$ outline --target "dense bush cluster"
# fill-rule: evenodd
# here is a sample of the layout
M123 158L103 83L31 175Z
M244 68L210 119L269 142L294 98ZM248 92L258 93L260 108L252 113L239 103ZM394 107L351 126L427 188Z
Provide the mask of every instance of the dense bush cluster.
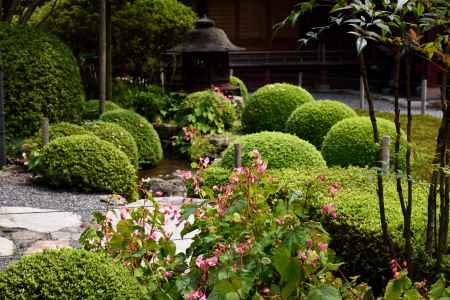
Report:
M137 182L136 169L130 162L126 154L119 150L112 144L102 140L92 135L78 135L74 136L64 137L55 140L46 145L41 152L39 157L40 161L37 170L47 184L57 187L67 187L90 192L104 192L122 194L130 199L135 199Z
M193 93L188 95L182 103L180 109L179 113L180 126L184 126L191 125L196 128L202 133L209 133L222 132L226 129L230 129L237 118L236 110L230 101L221 95L212 91L208 90Z
M341 102L330 100L323 100L321 101L309 102L298 107L290 116L286 123L286 132L294 134L320 148L324 137L332 126L343 119L351 117L356 117L357 115L352 108Z
M326 166L321 154L313 145L290 134L275 132L261 132L259 133L245 135L236 139L235 143L240 143L242 151L242 161L243 165L249 165L251 158L249 154L253 149L257 149L268 163L268 169L289 168L287 167L296 168L321 167ZM230 145L225 151L223 155L222 166L229 168L233 168L234 164L234 145Z
M94 120L98 119L100 115L99 110L99 100L97 99L92 99L94 100L89 100L85 102L84 101L83 108L83 117L82 115L83 120ZM111 111L116 109L120 109L121 107L115 103L110 101L106 101L105 104L105 112Z
M248 89L244 82L239 78L235 76L230 76L230 84L234 86L239 87L239 90L242 97L243 97L244 103L246 103L249 97L249 94Z
M92 253L84 250L60 249L23 257L17 262L11 265L7 269L0 273L0 294L2 299L110 299L144 299L147 295L135 278L123 266L104 255Z
M29 137L37 132L41 123L41 119L44 115L48 116L51 122L70 121L77 121L81 115L84 96L79 69L76 61L71 51L59 40L55 37L39 30L29 27L0 24L0 46L5 76L6 103L5 108L7 133L16 137Z
M97 122L93 122L85 124L85 128L101 139L111 143L127 155L132 165L137 166L139 159L139 155L137 145L132 135L126 130L120 126L114 123L103 122L98 120Z
M139 162L146 164L155 165L163 158L163 153L161 143L158 135L152 125L145 118L134 112L127 110L120 109L104 113L100 118L102 121L115 123L128 131L133 137L137 144L139 155Z
M273 84L267 85L257 90L247 102L242 113L242 124L244 132L250 133L262 131L266 130L271 131L284 131L286 121L294 110L299 106L307 102L314 101L314 98L307 91L300 87L284 83Z
M379 150L378 146L373 142L373 130L369 117L354 117L342 120L333 126L329 131L324 139L322 146L322 153L329 166L341 166L345 167L350 165L363 167L368 166L375 166L375 155ZM380 140L384 135L389 135L394 142L396 135L395 123L384 119L378 118L377 122L379 131ZM400 156L404 162L406 147L406 139L403 132ZM396 153L394 151L395 143L391 141L391 146L390 150L392 159ZM391 163L395 160L391 159Z

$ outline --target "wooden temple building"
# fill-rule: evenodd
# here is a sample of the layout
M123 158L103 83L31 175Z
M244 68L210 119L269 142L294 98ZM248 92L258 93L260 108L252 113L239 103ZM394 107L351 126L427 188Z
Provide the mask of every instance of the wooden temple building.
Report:
M300 82L306 87L316 89L359 89L359 69L353 37L345 33L328 31L319 41L312 43L305 47L300 47L298 40L303 37L313 27L323 25L327 22L327 18L329 7L325 6L314 9L313 13L303 16L295 27L289 27L276 32L273 27L285 18L299 1L295 0L186 0L187 4L192 6L199 16L207 15L210 19L214 20L217 27L223 29L232 43L246 50L230 53L229 64L234 74L244 80L251 90L271 82L288 82L296 84ZM366 59L371 80L371 85L381 90L389 88L393 73L393 58L383 49L370 49L366 50ZM427 72L431 85L436 84L438 80L436 71L423 62L417 62L414 66L413 78L418 83Z

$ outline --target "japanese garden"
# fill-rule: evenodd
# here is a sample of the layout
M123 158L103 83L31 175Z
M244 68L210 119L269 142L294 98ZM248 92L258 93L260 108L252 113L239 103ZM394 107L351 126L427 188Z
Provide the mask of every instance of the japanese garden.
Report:
M303 299L307 300L372 299L450 299L449 217L450 213L450 6L449 0L122 0L4 0L0 2L0 299L147 299L178 300Z

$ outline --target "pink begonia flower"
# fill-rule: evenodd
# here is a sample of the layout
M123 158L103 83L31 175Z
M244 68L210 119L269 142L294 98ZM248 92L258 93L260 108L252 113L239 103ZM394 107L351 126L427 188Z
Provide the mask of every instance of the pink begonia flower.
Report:
M336 219L337 216L336 211L336 206L333 204L325 204L327 205L322 205L322 213L324 216L328 216L329 215L334 219Z
M192 177L192 173L193 172L189 171L182 170L180 173L180 174L183 179L184 180L186 181L191 179Z
M260 164L259 163L257 167L257 171L260 175L261 174L265 172L267 168L267 164L265 164L264 162Z
M158 236L159 236L158 232L154 230L154 231L151 232L148 236L149 239L156 241L158 240Z
M130 218L131 216L128 211L128 208L125 206L121 206L120 209L120 216L122 220L126 220Z
M272 291L268 288L266 287L264 288L260 291L264 294L268 294Z
M213 267L217 265L218 263L218 258L216 256L212 256L214 257L211 257L207 259L206 260L206 264L207 262L208 266Z
M164 275L167 279L170 279L173 275L173 271L166 271L165 270Z
M199 290L196 290L189 293L186 298L189 300L197 300L195 299L201 300L205 300L207 299L205 293Z
M206 261L205 259L204 261L203 255L201 255L196 258L196 266L204 272L206 273L209 267L209 266Z
M156 191L155 194L157 197L161 197L165 194L161 191Z
M313 241L310 239L308 240L307 241L307 248L311 249L313 245Z
M200 158L199 163L203 168L209 167L207 166L210 164L210 160L209 157L204 157L206 158Z
M113 223L114 219L116 218L113 212L112 211L108 211L106 214L105 219L106 217L106 222L110 224Z
M330 193L332 198L335 198L338 191L339 191L340 187L338 183L336 182L334 182L334 183L330 185L328 189Z
M328 247L328 244L319 242L318 244L319 250L320 252L324 252L327 251Z

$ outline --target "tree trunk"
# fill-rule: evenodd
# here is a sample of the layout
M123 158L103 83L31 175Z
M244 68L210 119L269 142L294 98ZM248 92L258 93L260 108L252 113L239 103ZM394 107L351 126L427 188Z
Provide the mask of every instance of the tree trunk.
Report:
M112 87L113 83L112 68L112 40L111 9L111 5L110 0L107 0L107 6L106 23L107 57L107 63L106 70L107 68L106 81L106 99L108 100L112 100Z
M391 253L394 253L394 249L392 241L389 232L388 225L386 219L384 201L384 196L383 175L381 171L380 158L381 153L381 149L379 141L379 134L375 112L373 101L370 92L369 88L367 72L364 57L362 52L359 56L360 62L360 68L362 79L363 77L364 89L366 94L369 110L370 119L372 124L373 132L373 137L374 143L378 146L379 150L376 155L375 159L379 168L377 172L377 192L379 203L379 207L380 219L383 237L385 243L389 249Z
M100 67L99 74L99 109L100 115L105 112L106 90L106 65L107 61L106 36L106 0L100 0L100 15L99 38L99 56L100 60L99 63Z

